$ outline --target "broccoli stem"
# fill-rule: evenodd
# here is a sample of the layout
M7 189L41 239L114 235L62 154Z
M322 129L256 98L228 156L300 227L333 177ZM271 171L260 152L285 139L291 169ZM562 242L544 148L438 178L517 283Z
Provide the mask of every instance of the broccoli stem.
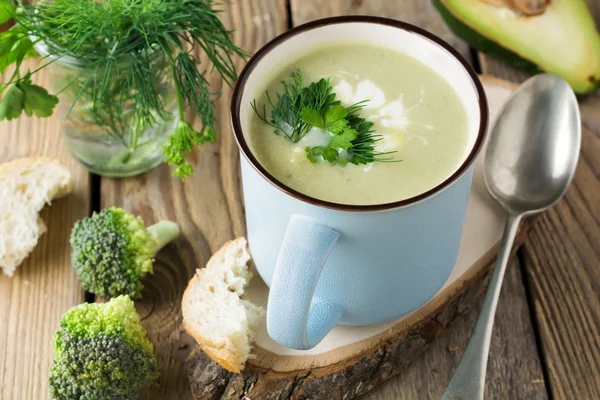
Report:
M157 223L147 228L150 234L154 235L157 240L157 243L153 250L155 254L167 244L175 239L179 236L180 232L179 226L174 222L165 220Z

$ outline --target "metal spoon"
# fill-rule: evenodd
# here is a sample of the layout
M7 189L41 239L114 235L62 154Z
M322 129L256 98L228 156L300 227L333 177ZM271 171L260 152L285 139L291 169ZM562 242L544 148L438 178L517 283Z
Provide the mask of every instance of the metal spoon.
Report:
M563 196L575 172L581 141L581 125L577 100L570 86L561 78L547 73L529 79L516 90L500 114L488 140L484 166L484 180L491 195L508 213L500 251L478 319L467 347L442 400L483 400L487 362L494 318L509 255L521 219L526 215L543 211L553 205Z

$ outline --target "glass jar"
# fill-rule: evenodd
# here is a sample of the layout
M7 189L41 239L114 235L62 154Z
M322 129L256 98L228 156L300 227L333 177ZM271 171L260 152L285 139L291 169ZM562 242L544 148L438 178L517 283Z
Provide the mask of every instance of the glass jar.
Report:
M61 120L68 147L72 155L77 159L91 172L108 177L125 177L134 176L148 171L164 161L163 147L179 122L174 84L168 61L162 54L157 52L151 63L157 82L155 88L166 110L162 116L155 112L152 116L154 122L144 129L136 128L135 103L129 99L126 91L127 77L129 66L126 60L119 62L117 68L111 72L111 78L107 83L102 82L103 71L87 67L74 58L68 56L53 60L48 54L46 43L38 42L35 47L44 62L52 61L48 67L49 79L52 94L59 93L59 101L56 111ZM98 90L101 85L106 85L103 94L94 104L94 90Z

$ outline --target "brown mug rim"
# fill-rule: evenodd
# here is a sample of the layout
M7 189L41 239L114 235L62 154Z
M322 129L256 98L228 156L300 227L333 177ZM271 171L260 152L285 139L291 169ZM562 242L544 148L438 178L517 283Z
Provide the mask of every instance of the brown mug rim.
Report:
M250 59L241 72L234 87L230 109L233 132L239 148L246 159L260 175L279 190L301 201L320 207L341 211L359 212L382 211L410 205L430 197L446 188L459 179L473 164L484 143L488 121L488 112L487 99L481 81L469 63L450 45L435 35L423 29L408 23L393 19L370 16L342 16L321 19L309 22L293 28L279 35L260 48ZM336 203L315 198L292 189L278 180L261 165L251 151L244 137L240 119L241 103L244 91L248 78L262 58L278 46L289 39L307 31L325 26L345 23L368 23L388 26L417 34L432 41L449 52L456 59L461 63L469 75L475 87L479 102L480 118L480 125L476 140L468 156L456 171L445 180L432 188L418 195L403 200L386 203L367 205L356 205Z

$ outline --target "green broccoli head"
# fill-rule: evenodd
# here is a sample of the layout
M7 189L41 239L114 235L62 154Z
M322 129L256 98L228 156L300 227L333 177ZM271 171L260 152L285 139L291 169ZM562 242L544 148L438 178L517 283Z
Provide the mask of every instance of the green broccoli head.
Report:
M162 221L152 227L146 228L142 219L120 208L112 207L97 213L76 223L71 234L71 244L73 248L72 263L85 289L97 295L110 297L114 297L125 294L133 298L140 298L142 286L141 280L147 273L152 273L154 256L157 251L179 235L179 228L175 223L168 221Z
M128 296L119 296L106 303L82 304L71 309L62 318L59 329L54 336L54 361L49 374L50 393L53 399L62 400L122 400L137 399L139 390L150 385L158 376L157 363L153 353L152 345L148 340L132 301Z

